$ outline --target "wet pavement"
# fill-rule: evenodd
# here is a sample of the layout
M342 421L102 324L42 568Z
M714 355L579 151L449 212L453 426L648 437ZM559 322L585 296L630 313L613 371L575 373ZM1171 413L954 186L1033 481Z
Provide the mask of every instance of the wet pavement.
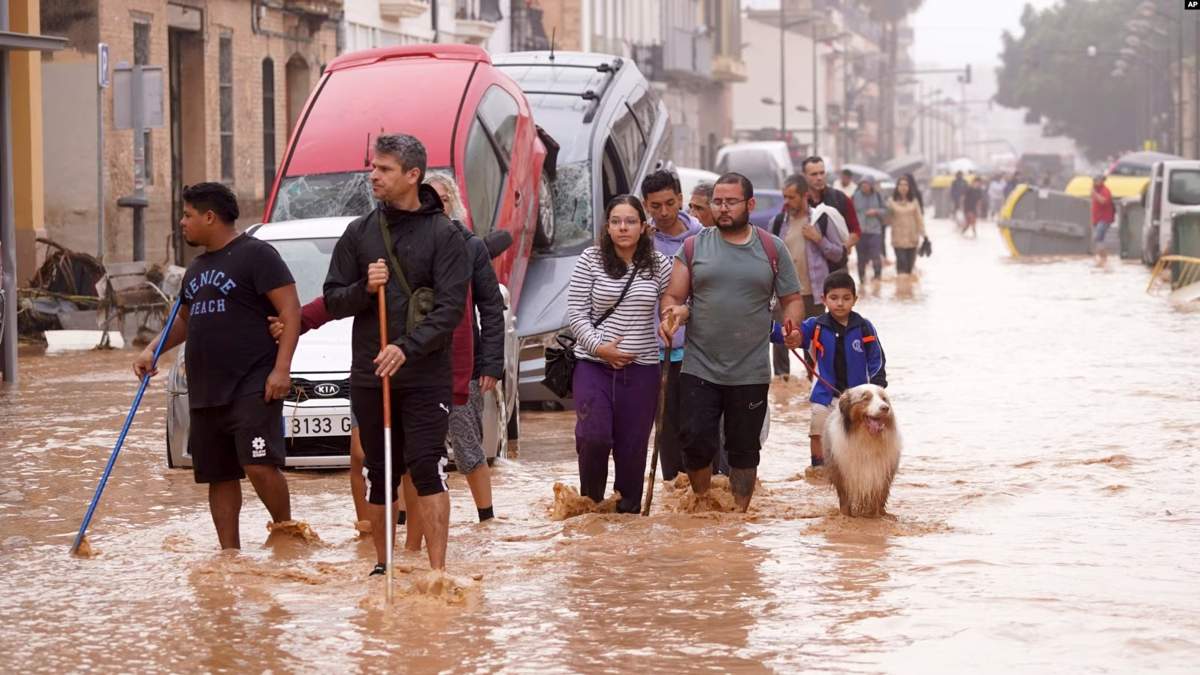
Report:
M906 444L887 520L851 520L837 515L833 489L807 481L807 383L772 388L772 429L760 475L763 485L749 515L681 512L686 492L659 486L652 517L587 514L560 522L549 519L555 481L575 484L571 413L524 413L520 457L496 463L496 521L479 525L462 477L452 476L451 573L483 576L458 598L423 589L419 572L397 574L398 601L390 608L382 601L382 579L365 579L373 560L369 543L355 538L346 472L289 472L295 516L310 523L324 542L267 541L266 513L245 485L241 555L218 554L203 489L184 471L166 469L163 418L167 399L161 374L149 391L90 530L95 558L75 559L66 553L136 388L128 351L47 356L24 352L21 388L0 390L0 452L9 462L0 479L0 670L245 671L619 671L630 670L926 672L1194 672L1200 653L1200 542L1197 314L1144 294L1148 271L1134 263L1097 270L1088 259L1019 262L1007 259L992 225L981 224L979 240L960 239L944 221L932 224L935 257L918 261L920 281L909 296L886 272L882 286L867 289L858 309L876 324L887 353L891 391ZM398 554L398 563L419 571L425 559Z

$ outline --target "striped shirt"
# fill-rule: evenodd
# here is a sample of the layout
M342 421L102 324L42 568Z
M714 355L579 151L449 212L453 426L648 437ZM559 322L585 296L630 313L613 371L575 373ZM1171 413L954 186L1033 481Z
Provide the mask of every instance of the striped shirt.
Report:
M568 289L568 321L576 339L575 354L579 358L603 362L596 354L597 349L618 337L624 338L618 347L621 351L635 355L637 364L650 365L658 363L657 333L659 321L656 311L657 303L669 284L673 263L656 250L653 254L653 271L649 274L641 269L617 309L597 327L592 324L616 303L633 272L632 265L627 265L626 274L614 280L604 271L601 249L593 246L582 252L573 271Z

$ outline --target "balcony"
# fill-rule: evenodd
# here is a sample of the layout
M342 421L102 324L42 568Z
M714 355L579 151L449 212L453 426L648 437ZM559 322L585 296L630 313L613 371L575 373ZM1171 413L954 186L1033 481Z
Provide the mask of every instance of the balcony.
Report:
M718 54L714 56L712 67L712 77L718 81L727 82L743 82L747 80L747 73L745 63L739 58L724 54Z
M325 19L330 19L336 16L341 10L343 4L341 0L285 0L284 4L284 8L289 11L299 13L303 15Z
M495 29L497 24L503 17L499 7L499 0L458 0L456 14L456 26L455 33L464 41L470 44L482 44L491 36Z
M379 5L380 14L382 18L396 21L418 17L430 10L430 0L380 0Z

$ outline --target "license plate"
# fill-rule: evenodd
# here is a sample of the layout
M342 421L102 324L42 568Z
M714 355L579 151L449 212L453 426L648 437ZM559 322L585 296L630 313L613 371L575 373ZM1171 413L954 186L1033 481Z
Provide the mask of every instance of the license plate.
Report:
M343 415L285 416L285 437L338 436L349 435L351 430L350 416Z

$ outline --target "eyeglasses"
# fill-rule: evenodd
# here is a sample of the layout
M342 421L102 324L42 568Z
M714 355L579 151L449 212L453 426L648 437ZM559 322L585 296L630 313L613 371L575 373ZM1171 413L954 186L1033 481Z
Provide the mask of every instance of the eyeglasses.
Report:
M615 217L608 220L608 225L615 228L620 227L623 225L628 228L636 228L641 226L642 222L636 218L617 218Z
M710 203L713 209L718 210L729 208L731 209L739 204L748 201L747 199L712 199Z

